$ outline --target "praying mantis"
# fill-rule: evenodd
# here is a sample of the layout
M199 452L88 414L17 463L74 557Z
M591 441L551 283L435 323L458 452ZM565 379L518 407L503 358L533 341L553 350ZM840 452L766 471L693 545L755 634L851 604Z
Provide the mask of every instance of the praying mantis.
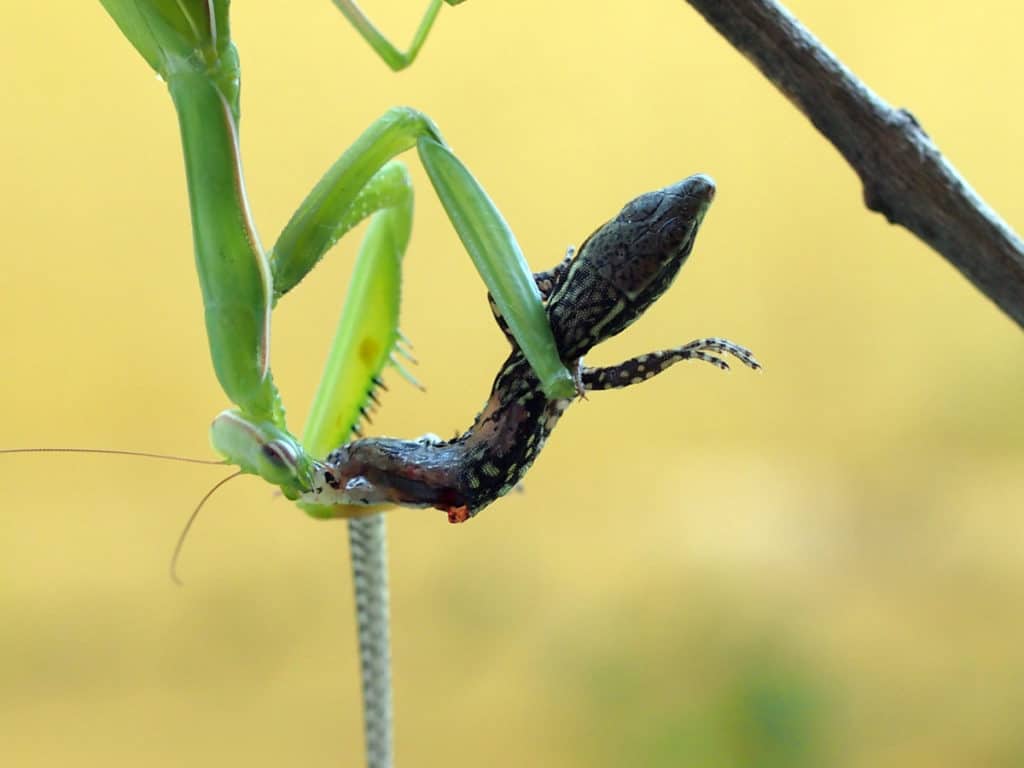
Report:
M211 353L219 383L236 408L216 419L212 434L215 447L246 472L259 475L290 497L301 491L320 457L347 439L375 376L388 364L397 345L398 269L408 240L411 217L410 187L402 166L391 161L400 151L416 146L447 209L507 323L548 393L571 393L571 376L559 359L531 277L509 232L486 196L444 144L431 120L412 110L392 110L372 125L307 197L272 248L263 253L249 214L238 148L238 64L228 33L227 4L106 3L108 10L140 52L167 83L179 114L193 216L196 258L202 288ZM328 367L303 436L299 440L288 429L271 372L269 348L270 310L356 222L372 215ZM383 518L376 514L350 521L360 614L373 618L360 630L364 661L368 654L367 737L370 765L390 764L387 668L386 578L383 557ZM307 512L320 518L355 514L345 507L307 505Z
M511 332L550 397L570 397L574 389L571 375L561 361L533 278L512 233L482 188L444 143L436 126L423 114L408 108L392 109L371 125L325 174L296 211L268 253L262 247L249 209L238 142L240 65L229 31L228 1L101 0L126 37L168 87L177 112L185 160L196 264L203 298L207 334L214 371L225 394L236 407L217 416L210 431L213 448L244 473L256 474L294 501L308 488L322 457L349 437L383 368L389 363L403 371L397 359L400 264L410 237L413 197L407 170L393 157L415 146L440 199ZM360 250L342 315L301 441L289 431L270 365L271 312L277 302L299 283L345 233L369 215L372 219ZM383 518L379 513L349 521L362 670L367 764L373 768L392 764L387 579ZM409 53L396 52L350 1L337 3L368 42L394 67L412 63L440 7L440 0L432 0ZM353 509L342 505L320 505L306 501L301 505L312 517L352 517Z

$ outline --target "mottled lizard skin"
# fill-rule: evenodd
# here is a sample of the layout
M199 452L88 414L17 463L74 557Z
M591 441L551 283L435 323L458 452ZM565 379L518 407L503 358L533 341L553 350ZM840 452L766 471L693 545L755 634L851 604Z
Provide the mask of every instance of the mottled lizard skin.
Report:
M677 348L638 356L614 367L584 368L580 360L592 347L627 328L666 291L692 250L697 231L715 192L711 179L698 174L669 187L637 197L590 236L573 256L572 251L556 268L535 275L561 358L575 372L580 393L629 386L651 378L681 360L700 359L725 369L729 366L712 352L729 353L751 368L761 367L747 349L720 338L701 339ZM489 398L471 426L461 435L448 441L430 435L412 441L383 437L360 438L330 453L306 500L319 504L392 504L443 509L451 522L464 522L515 486L531 466L571 399L548 399L492 302L496 318L513 349L496 376Z

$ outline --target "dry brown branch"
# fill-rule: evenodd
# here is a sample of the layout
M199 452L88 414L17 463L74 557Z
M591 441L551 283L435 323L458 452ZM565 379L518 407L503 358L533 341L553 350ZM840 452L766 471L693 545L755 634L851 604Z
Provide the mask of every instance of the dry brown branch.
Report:
M889 222L905 227L942 255L1019 325L1024 326L1024 241L981 199L944 157L908 110L893 108L870 90L785 9L772 0L687 0L721 34L742 53L801 110L852 166L863 182L865 206L886 216Z

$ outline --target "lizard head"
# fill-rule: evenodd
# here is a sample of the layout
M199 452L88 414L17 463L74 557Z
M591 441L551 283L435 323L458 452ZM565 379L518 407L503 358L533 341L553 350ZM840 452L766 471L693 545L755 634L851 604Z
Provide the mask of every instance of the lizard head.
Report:
M693 248L697 233L715 193L715 183L707 176L698 173L670 186L641 195L625 205L615 217L596 230L580 247L565 276L548 300L547 313L563 359L575 360L597 344L621 332L642 315L669 287Z
M591 236L581 251L588 249L602 262L599 266L602 276L634 304L639 315L666 290L692 251L699 228L714 197L715 185L709 176L697 174L662 189L644 194L625 205L618 215Z

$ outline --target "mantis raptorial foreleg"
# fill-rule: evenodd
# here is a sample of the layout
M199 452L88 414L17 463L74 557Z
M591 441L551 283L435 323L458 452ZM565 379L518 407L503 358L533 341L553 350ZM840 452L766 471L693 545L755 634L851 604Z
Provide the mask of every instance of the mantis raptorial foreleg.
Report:
M559 283L567 274L575 253L575 248L569 247L563 260L553 268L540 272L534 273L533 278L542 298L546 302ZM488 293L488 301L492 314L500 329L512 346L516 347L516 341L507 324L493 296Z

